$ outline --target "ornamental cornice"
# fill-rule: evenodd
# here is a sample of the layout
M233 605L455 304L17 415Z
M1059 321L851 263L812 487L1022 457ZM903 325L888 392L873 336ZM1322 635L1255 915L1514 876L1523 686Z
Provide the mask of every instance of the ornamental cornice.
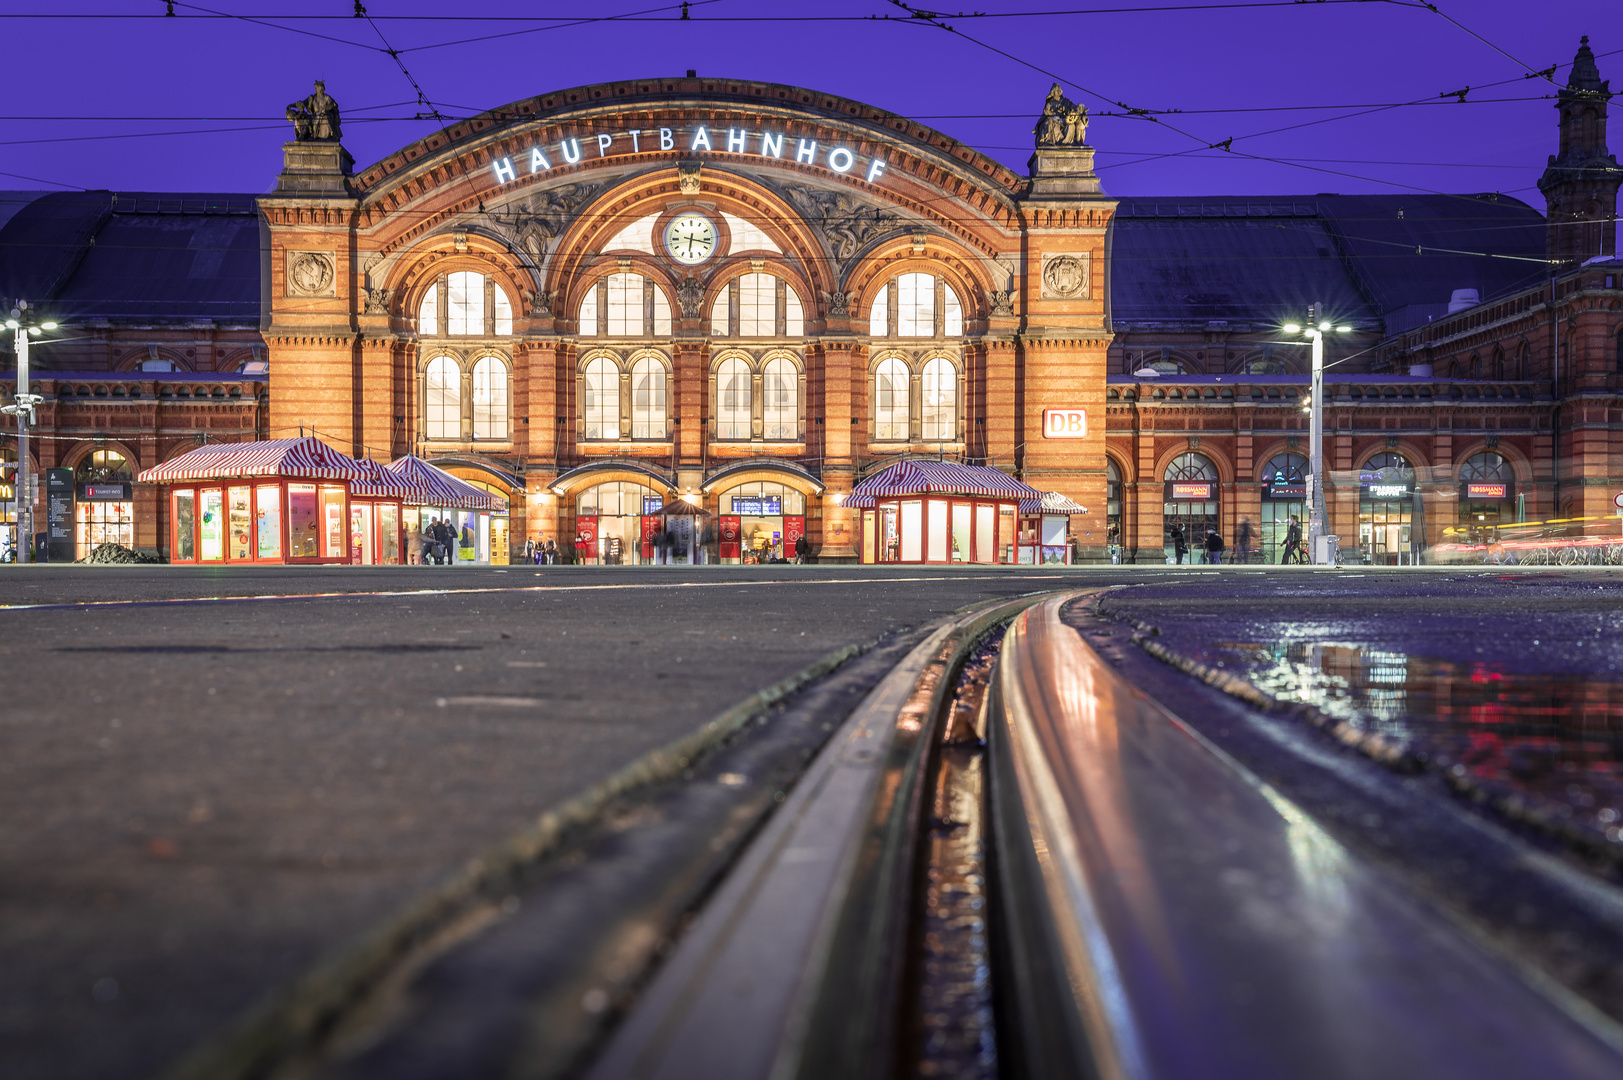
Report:
M265 339L267 343L288 346L337 346L348 347L360 340L362 336L352 332L341 335L320 335L316 334L306 335L294 333L280 334L267 332Z

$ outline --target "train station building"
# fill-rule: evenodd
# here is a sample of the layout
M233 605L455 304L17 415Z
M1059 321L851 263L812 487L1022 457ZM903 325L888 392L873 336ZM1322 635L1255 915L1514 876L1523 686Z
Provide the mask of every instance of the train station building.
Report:
M1114 198L1100 189L1084 113L1055 90L1034 108L1036 144L1024 174L909 119L815 90L693 76L627 81L546 94L458 121L378 162L357 168L343 147L337 107L321 86L305 103L269 195L7 194L0 215L0 293L49 310L69 331L33 350L41 406L34 466L74 470L79 548L101 538L162 549L166 507L133 476L205 442L316 436L343 453L387 462L411 453L509 500L508 543L589 536L593 553L632 563L648 557L652 511L676 498L700 504L712 558L742 558L755 539L784 554L802 534L824 560L859 559L861 513L846 503L861 480L910 457L988 466L1085 507L1070 523L1080 558L1163 559L1171 523L1232 538L1244 519L1267 546L1301 507L1307 454L1307 348L1280 330L1319 302L1334 323L1325 406L1330 525L1350 557L1393 562L1495 522L1604 513L1623 484L1623 265L1614 258L1616 195L1623 173L1605 146L1606 87L1585 43L1558 102L1559 145L1541 184L1551 213L1496 195Z

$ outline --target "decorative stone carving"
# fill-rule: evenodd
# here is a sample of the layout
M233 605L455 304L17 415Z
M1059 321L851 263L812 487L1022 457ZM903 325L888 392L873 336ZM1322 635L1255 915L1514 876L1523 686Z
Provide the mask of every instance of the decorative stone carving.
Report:
M555 297L555 291L536 290L527 290L522 294L526 310L533 317L550 317L553 313L553 305Z
M332 254L325 252L291 251L287 253L286 275L288 296L336 296L336 276Z
M842 291L838 292L826 292L822 293L828 316L838 318L844 318L849 316L849 306L853 298L851 294Z
M452 237L454 250L459 253L465 253L468 249L468 239L466 230L460 228L453 231Z
M696 277L686 277L677 286L677 298L682 317L689 319L697 319L702 317L703 311L704 288Z
M702 163L697 161L683 161L678 163L678 174L679 190L684 194L698 194L701 189L701 173Z
M912 230L912 250L915 255L922 255L925 251L928 232L923 227L917 227Z
M591 200L602 187L602 183L571 183L540 192L501 215L500 219L510 230L519 248L538 265L543 261L549 242L561 234L578 209Z
M872 239L897 231L903 227L900 217L896 214L867 204L846 192L825 190L785 184L784 190L808 221L822 233L832 253L837 270L843 273L845 267Z
M1071 299L1087 297L1089 289L1089 257L1085 254L1047 254L1043 255L1042 294L1044 298Z
M1012 300L1012 291L1006 290L993 290L990 294L990 315L995 316L1010 317L1015 315Z
M287 106L286 117L293 125L295 130L295 141L309 141L338 142L341 137L341 129L339 109L335 100L326 94L324 81L317 80L314 84L314 92L306 98Z
M389 315L389 306L393 290L385 288L373 288L369 287L363 289L364 301L364 313L368 315Z
M1086 108L1073 103L1063 93L1057 81L1052 86L1045 101L1043 112L1034 131L1037 147L1070 146L1085 146L1088 121Z

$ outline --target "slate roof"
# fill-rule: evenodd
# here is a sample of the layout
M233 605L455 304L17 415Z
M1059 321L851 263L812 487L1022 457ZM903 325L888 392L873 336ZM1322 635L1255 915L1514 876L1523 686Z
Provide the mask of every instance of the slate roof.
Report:
M24 298L47 306L58 319L182 322L210 319L218 323L259 325L261 302L260 218L253 194L87 192L0 193L0 298Z
M1273 325L1321 300L1334 320L1390 334L1444 314L1453 290L1475 288L1482 300L1533 285L1544 279L1545 218L1529 205L1505 195L1399 195L1131 198L1120 199L1112 240L1111 318L1120 330L1127 324L1150 324L1169 329L1214 323Z

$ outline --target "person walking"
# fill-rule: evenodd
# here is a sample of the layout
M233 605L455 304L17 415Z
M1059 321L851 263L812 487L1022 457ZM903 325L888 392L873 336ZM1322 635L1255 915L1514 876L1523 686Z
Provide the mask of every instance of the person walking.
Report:
M435 560L435 550L437 543L434 533L434 524L438 519L434 519L429 526L420 530L419 535L419 565L431 565Z
M1188 545L1183 531L1180 525L1174 524L1171 528L1170 533L1174 550L1174 563L1182 565L1188 552Z
M558 550L554 539L549 537L546 542L546 551L545 560L547 564L556 565L558 560Z
M533 538L527 538L524 550L524 558L525 562L533 562L535 553L535 542Z
M1207 531L1204 544L1206 555L1205 561L1209 564L1220 565L1223 559L1224 542L1215 527L1210 527Z
M804 565L809 554L809 543L804 534L796 538L794 546L795 562L800 565Z
M1248 565L1251 551L1252 527L1248 517L1243 517L1237 529L1236 542L1236 562Z
M1284 550L1280 560L1281 564L1294 563L1301 563L1300 547L1301 543L1301 532L1299 520L1296 515L1291 515L1284 539Z

